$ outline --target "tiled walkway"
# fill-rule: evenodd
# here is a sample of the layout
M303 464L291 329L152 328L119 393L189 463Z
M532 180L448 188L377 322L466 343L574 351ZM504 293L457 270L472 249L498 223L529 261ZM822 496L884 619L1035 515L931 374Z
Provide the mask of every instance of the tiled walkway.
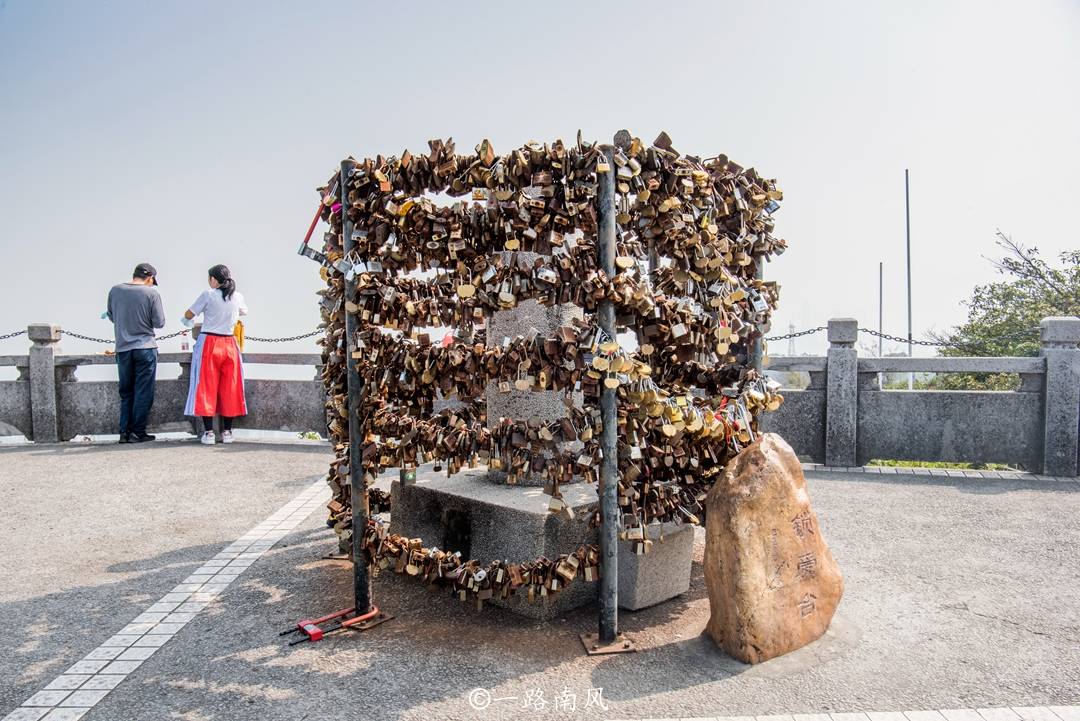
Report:
M327 487L325 481L320 480L206 562L192 574L98 647L23 702L22 706L5 716L3 721L73 721L82 717L108 694L119 687L127 676L164 646L212 600L227 588L262 555L325 502Z

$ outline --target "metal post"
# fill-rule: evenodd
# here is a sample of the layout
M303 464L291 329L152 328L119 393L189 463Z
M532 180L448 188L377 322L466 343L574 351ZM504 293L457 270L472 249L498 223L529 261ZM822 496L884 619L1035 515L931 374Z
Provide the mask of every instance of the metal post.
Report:
M619 518L617 488L618 473L617 456L617 427L616 390L602 386L600 406L602 421L601 447L603 455L599 478L601 517L600 539L601 565L599 600L599 642L613 644L618 634L618 534ZM614 150L612 145L602 145L600 149L606 157L609 171L598 175L598 248L600 265L610 279L615 275L615 228L616 208L615 197ZM616 336L614 305L606 299L599 304L597 316L599 325L613 340Z
M883 333L883 262L879 262L879 301L878 354L879 359L883 357L883 338L881 334ZM878 388L884 390L884 373L878 373Z
M912 300L911 277L911 250L910 227L909 178L908 169L905 169L905 211L907 278L907 300L908 322L908 358L912 357ZM909 373L908 382L909 391L913 389L913 385L914 373Z
M354 575L354 594L356 614L361 616L371 610L371 582L369 570L371 561L363 544L363 537L369 517L369 501L361 463L362 447L359 428L359 415L361 408L361 382L357 370L357 363L352 354L358 324L355 313L346 313L345 321L349 445L349 473L352 514L352 552ZM348 218L347 181L356 162L350 159L341 162L339 189L341 206L343 249L347 258L355 246L352 223ZM350 301L354 299L356 284L354 277L347 277L345 284L345 298Z
M752 341L750 351L750 364L760 378L765 375L763 365L765 340L764 339L764 328L760 328L758 337ZM755 271L755 278L761 281L764 277L764 257L760 254L754 255ZM760 428L762 411L760 409L753 414L753 421L756 428Z
M764 330L762 330L758 337L752 342L750 353L750 364L756 371L759 376L763 375L764 339ZM761 281L764 277L764 257L760 254L754 255L755 271L755 278Z

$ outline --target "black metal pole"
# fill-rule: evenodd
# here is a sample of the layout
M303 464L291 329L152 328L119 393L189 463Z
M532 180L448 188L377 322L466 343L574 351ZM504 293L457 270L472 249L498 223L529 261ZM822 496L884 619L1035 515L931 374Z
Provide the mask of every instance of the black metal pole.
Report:
M908 358L912 357L912 299L911 276L911 246L910 223L909 178L909 171L905 168L905 223L906 245L907 285L908 336ZM908 381L908 389L912 391L914 374L909 372Z
M883 262L879 262L879 316L878 339L878 358L880 359L883 355L883 340L882 336L883 332ZM884 373L878 372L878 388L884 391Z
M759 327L758 331L758 335L752 342L750 352L750 360L751 366L760 378L764 376L763 360L764 356L764 333L766 332L763 327ZM755 278L761 281L764 277L764 256L760 254L754 255L755 271ZM754 423L760 428L761 417L762 411L759 409L753 416Z
M764 372L763 366L764 348L764 328L759 328L759 335L752 341L750 363L752 367L760 377ZM753 255L755 267L755 278L759 280L764 280L764 257L760 254Z
M361 382L357 370L357 362L353 355L356 332L358 327L356 314L345 312L345 336L347 380L349 450L349 474L352 515L352 552L354 575L354 595L356 614L361 615L368 612L371 607L370 559L364 546L363 539L369 515L369 501L361 463L362 447L359 428L359 415L361 408ZM348 180L356 162L350 159L341 162L339 183L342 220L343 249L347 257L355 245L353 238L353 225L348 216ZM345 299L353 302L356 288L354 276L347 276L345 284Z
M599 481L599 495L601 514L600 540L601 568L599 599L599 639L602 644L614 642L618 634L618 536L619 518L617 488L618 478L617 451L617 427L616 390L602 385L600 404L603 428L600 441L603 455ZM612 145L602 145L600 149L606 157L609 170L605 173L598 173L598 240L599 262L609 279L615 275L615 223L616 219L614 150ZM616 336L614 307L611 301L605 300L599 304L597 316L599 326L613 341Z

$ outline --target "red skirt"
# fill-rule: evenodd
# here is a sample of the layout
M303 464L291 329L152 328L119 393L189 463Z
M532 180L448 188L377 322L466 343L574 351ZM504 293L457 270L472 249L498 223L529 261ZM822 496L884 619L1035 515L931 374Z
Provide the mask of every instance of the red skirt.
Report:
M218 415L226 417L234 417L246 415L242 361L238 345L234 337L205 334L200 334L193 352L192 374L185 414L203 417Z

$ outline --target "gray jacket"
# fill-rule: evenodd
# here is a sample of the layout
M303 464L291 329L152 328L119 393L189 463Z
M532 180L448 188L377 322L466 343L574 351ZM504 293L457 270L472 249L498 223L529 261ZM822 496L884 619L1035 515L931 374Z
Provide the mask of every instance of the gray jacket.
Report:
M157 347L154 329L164 328L165 319L160 295L155 287L130 283L122 283L110 288L107 304L108 317L114 322L115 331L116 353L138 349L151 349Z

